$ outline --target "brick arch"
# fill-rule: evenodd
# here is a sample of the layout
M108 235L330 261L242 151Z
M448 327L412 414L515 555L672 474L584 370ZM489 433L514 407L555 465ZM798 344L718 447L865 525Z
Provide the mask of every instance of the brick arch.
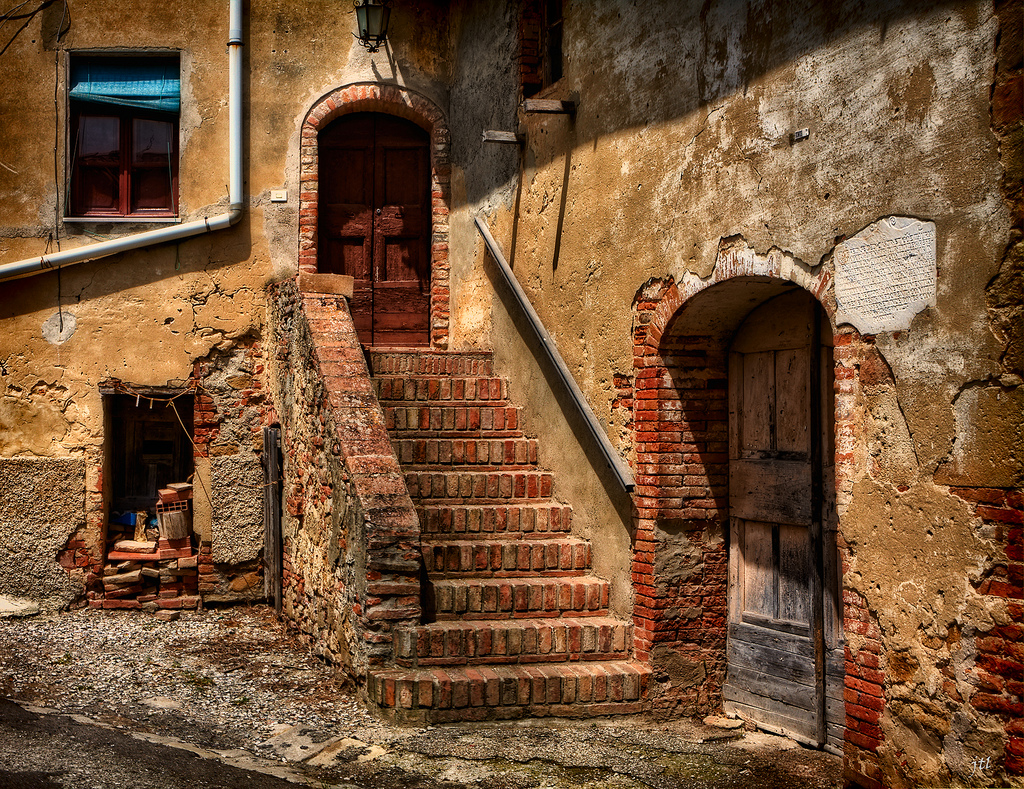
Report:
M299 223L299 272L314 273L318 270L317 246L318 234L318 135L333 120L343 115L356 112L377 112L396 116L411 121L425 130L430 136L432 217L431 222L431 272L430 323L431 347L444 350L448 346L450 323L450 287L448 254L450 197L450 136L444 115L437 105L419 94L399 86L374 83L355 83L338 88L320 98L311 108L304 119L301 132Z
M797 285L820 303L835 328L835 303L831 269L825 265L811 272L780 253L758 255L748 248L723 249L709 278L652 279L641 288L635 301L633 417L637 488L635 493L636 535L632 572L635 593L634 645L637 656L650 661L657 675L669 676L659 663L663 650L671 653L677 664L699 666L706 672L700 683L663 683L651 698L656 712L708 713L719 708L724 678L727 613L728 558L723 531L728 522L728 351L734 331L750 311L782 291ZM834 353L835 484L840 512L848 501L858 463L865 462L857 442L862 423L858 403L860 364L874 353L872 341L846 326L833 329ZM876 627L867 621L863 603L844 593L841 614L844 630L865 635L865 645L855 654L847 648L848 686L866 682L857 672L866 651L868 663L881 650ZM855 705L846 710L874 732L880 711ZM854 744L860 757L872 762L881 741L862 738ZM672 567L672 553L682 551L691 565L673 576L662 568ZM871 702L883 698L880 684ZM839 533L840 548L848 555Z
M700 292L728 281L745 277L765 277L789 282L808 291L822 304L833 326L835 325L835 303L831 269L822 265L817 272L812 274L775 249L762 257L749 248L731 248L720 253L710 277L705 278L689 275L680 283L666 281L653 304L648 300L646 329L641 335L639 345L647 349L657 349L664 333L684 305Z

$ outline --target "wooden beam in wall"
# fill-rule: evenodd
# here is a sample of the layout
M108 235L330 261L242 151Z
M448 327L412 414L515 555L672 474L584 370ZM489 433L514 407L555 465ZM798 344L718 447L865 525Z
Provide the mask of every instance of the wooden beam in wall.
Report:
M525 112L532 113L564 114L575 115L576 111L576 103L573 101L568 101L545 99L525 99L522 106Z
M484 130L482 138L483 142L489 142L515 144L520 144L524 141L522 137L513 132L496 130Z

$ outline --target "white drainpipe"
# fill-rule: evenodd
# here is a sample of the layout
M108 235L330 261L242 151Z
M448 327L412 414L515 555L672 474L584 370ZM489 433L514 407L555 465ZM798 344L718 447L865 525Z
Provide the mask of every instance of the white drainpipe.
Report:
M230 0L229 19L229 212L218 215L42 256L38 256L11 263L0 265L0 281L30 276L52 268L88 261L164 242L178 241L216 230L225 229L237 223L243 213L242 178L242 51L243 39L242 16L242 0Z

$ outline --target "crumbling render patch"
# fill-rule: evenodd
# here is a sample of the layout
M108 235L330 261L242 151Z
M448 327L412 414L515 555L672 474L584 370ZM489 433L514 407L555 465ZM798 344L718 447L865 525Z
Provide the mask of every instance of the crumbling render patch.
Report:
M936 471L935 479L939 484L1009 488L1020 485L1024 476L1024 428L1021 417L1024 412L1024 391L1020 386L1007 387L987 382L973 382L961 388L953 402L955 425L955 437L949 457Z
M81 583L75 583L57 561L58 554L64 549L70 537L84 524L85 476L85 460L72 458L15 458L0 460L0 562L6 569L0 580L0 593L32 598L45 608L64 608L80 593Z
M238 454L211 458L211 495L216 505L216 514L212 521L212 556L214 562L235 565L256 560L263 547L263 476L259 457L249 451Z
M866 343L861 346L858 368L860 384L874 428L869 434L869 473L877 480L904 490L914 483L918 474L918 460L909 426L899 401L898 393L892 371L882 355L874 344Z

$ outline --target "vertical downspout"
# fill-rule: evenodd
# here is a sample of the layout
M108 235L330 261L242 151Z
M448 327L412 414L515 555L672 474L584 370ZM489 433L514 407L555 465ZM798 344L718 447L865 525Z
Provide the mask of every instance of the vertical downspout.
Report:
M242 0L230 0L229 15L229 211L223 214L80 247L0 265L0 281L30 276L52 268L98 259L164 242L178 241L235 225L241 218L243 211L242 154L242 56L243 34Z
M229 13L229 208L231 218L229 222L232 226L241 218L242 206L242 64L243 29L242 0L230 0Z

